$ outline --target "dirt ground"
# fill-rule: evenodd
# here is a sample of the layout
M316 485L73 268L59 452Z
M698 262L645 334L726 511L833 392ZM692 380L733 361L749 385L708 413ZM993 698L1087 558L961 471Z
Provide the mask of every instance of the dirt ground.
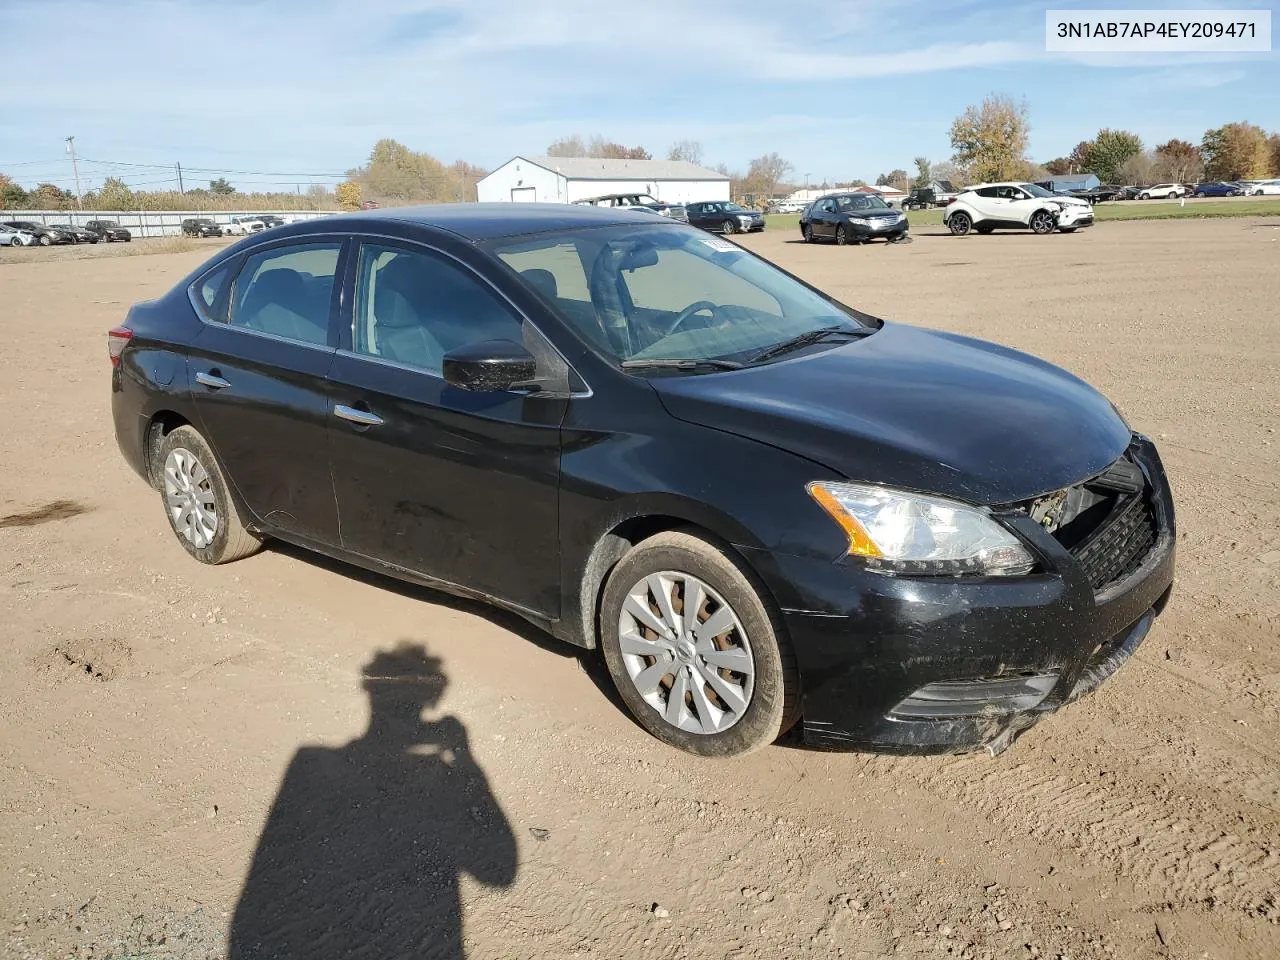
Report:
M121 461L111 431L105 334L133 301L161 293L209 252L0 265L0 702L0 957L224 957L228 931L295 930L309 958L369 957L616 958L1263 958L1280 956L1280 342L1280 223L1240 220L1105 223L1077 235L952 238L924 227L909 246L804 246L775 231L742 242L857 306L889 318L987 337L1044 356L1097 384L1161 447L1180 506L1179 573L1171 605L1135 658L1095 696L1039 724L1003 755L900 759L773 747L740 761L712 762L681 755L645 736L608 695L593 664L505 615L278 548L220 569L197 566L170 535L157 498ZM272 880L307 885L307 916L278 916L268 895ZM402 678L390 698L361 676ZM253 860L268 815L268 855Z

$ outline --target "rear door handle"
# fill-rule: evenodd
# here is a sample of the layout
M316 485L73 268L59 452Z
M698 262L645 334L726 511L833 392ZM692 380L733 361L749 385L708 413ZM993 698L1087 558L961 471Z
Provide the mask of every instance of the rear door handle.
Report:
M361 426L375 426L383 424L384 420L374 413L344 405L339 404L334 407L334 415L340 418Z
M231 385L230 381L211 373L201 372L197 372L195 378L196 382L212 389L218 390L230 387Z

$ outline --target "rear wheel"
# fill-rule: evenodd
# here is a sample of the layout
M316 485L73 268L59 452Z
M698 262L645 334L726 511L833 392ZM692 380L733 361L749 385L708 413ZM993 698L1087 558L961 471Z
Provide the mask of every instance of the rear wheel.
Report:
M720 547L688 532L665 532L643 541L626 554L611 573L603 595L600 624L602 652L618 692L638 722L658 739L693 754L720 757L746 754L774 741L796 721L799 709L799 682L795 662L778 617L748 568Z
M262 543L245 529L231 500L228 486L220 468L202 435L189 425L173 429L163 440L158 455L160 469L160 492L166 515L178 540L190 555L203 563L218 564L234 561L256 552Z
M956 236L963 236L968 234L973 226L972 221L969 215L962 211L957 211L946 221L951 233Z
M1056 222L1051 214L1047 211L1043 210L1039 210L1034 213L1031 218L1029 224L1031 230L1038 235L1047 235L1053 233L1056 227Z

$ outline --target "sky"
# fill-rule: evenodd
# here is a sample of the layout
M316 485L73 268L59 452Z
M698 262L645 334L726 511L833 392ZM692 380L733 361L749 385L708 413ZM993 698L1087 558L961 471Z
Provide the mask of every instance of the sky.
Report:
M242 189L283 189L338 181L346 170L363 162L376 139L389 136L449 163L459 158L491 169L517 154L538 154L562 135L596 134L664 156L671 143L688 138L702 143L705 163L743 170L752 157L774 150L793 163L795 181L868 179L896 168L913 169L912 158L949 159L949 124L965 107L994 92L1027 100L1031 124L1030 156L1043 163L1106 127L1132 129L1149 147L1175 136L1197 142L1206 129L1239 119L1280 130L1280 59L1273 53L1080 55L1045 53L1045 10L1082 4L987 0L271 0L0 0L0 64L8 81L0 84L0 169L26 186L48 180L70 188L73 176L64 138L74 134L84 190L114 173L139 188L165 189L180 161L188 188L221 173ZM1215 4L1164 2L1162 6L1204 9Z

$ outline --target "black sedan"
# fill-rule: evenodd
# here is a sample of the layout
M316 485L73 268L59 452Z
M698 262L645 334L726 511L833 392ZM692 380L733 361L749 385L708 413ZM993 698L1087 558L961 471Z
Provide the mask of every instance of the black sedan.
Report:
M1129 658L1167 602L1173 577L1175 533L1171 490L1152 441L1133 432L1107 399L1068 372L1000 345L876 319L831 298L734 244L663 217L640 219L628 210L546 204L490 204L387 209L286 225L225 248L161 298L137 304L108 336L115 434L126 461L151 484L180 547L204 564L239 560L273 538L509 609L568 643L600 652L626 706L656 738L699 755L738 755L772 742L798 722L804 742L834 748L924 752L1003 747L1043 716L1091 691Z
M82 226L61 223L51 225L51 229L55 229L71 236L76 243L97 243L101 238L97 233Z
M93 220L85 223L85 229L93 232L99 236L101 240L109 242L115 241L124 242L130 242L132 238L131 231L119 225L117 221L111 220Z
M75 235L72 231L66 229L30 221L3 221L3 225L31 234L36 237L36 242L44 247L55 244L72 244L77 242Z
M186 218L181 223L181 233L186 236L205 238L210 237L220 237L223 233L222 227L210 218Z
M745 208L735 203L726 201L689 203L685 205L689 224L706 230L726 234L747 233L765 230L765 220L760 212Z
M878 195L856 192L823 197L814 202L800 217L800 228L805 241L833 240L840 245L861 243L880 238L893 242L901 241L908 236L909 224L906 214L892 208Z

